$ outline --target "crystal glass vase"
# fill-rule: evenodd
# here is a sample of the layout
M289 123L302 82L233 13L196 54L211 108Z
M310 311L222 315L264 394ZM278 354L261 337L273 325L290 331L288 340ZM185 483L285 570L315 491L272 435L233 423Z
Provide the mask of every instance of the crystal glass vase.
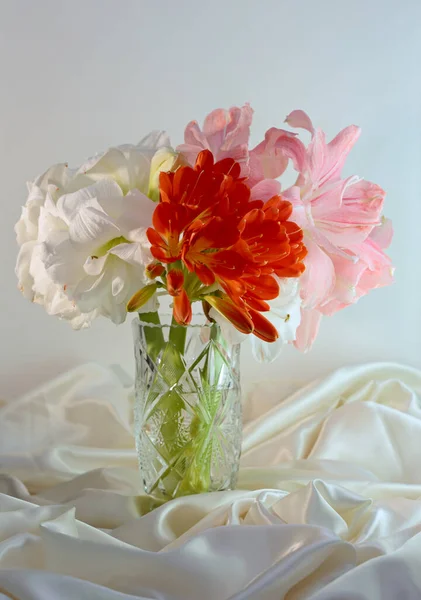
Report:
M218 324L195 324L184 327L170 321L162 323L157 313L145 313L133 322L136 369L135 394L135 435L141 475L146 493L169 499L184 495L231 489L235 486L240 458L242 428L239 362L240 354L240 345L230 345L222 337Z

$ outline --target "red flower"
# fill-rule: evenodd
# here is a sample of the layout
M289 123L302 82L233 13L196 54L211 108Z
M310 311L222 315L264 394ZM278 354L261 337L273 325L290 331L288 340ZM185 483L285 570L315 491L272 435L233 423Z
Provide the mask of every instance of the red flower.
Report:
M240 165L230 158L214 164L212 152L205 150L198 155L195 167L181 167L172 173L160 173L160 201L154 212L153 225L147 232L154 258L164 264L178 263L167 273L167 290L174 298L174 318L183 325L191 320L191 301L204 300L225 316L241 331L254 334L268 342L277 339L277 331L261 313L270 309L267 302L278 295L279 287L274 275L281 277L297 277L305 270L302 261L306 254L301 228L288 220L292 211L292 205L277 195L266 202L250 199L251 192L246 180L240 178Z
M173 306L173 311L174 317L179 324L186 325L192 320L192 310L191 303L184 287L184 275L182 271L178 269L174 269L169 271L167 275L167 289L169 294L174 297Z

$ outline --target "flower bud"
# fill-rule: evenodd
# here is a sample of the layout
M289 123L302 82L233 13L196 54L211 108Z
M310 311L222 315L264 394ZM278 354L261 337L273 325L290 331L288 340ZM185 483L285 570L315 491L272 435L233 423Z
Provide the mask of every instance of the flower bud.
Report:
M163 147L156 151L151 161L148 195L154 202L159 202L159 176L160 172L166 172L175 171L180 166L187 164L183 155L174 151L171 147Z
M146 268L146 275L148 279L154 279L161 276L164 272L165 270L164 266L161 263L157 262L151 262Z
M138 310L148 302L152 297L155 293L157 289L157 284L155 283L146 286L137 291L132 297L129 301L127 305L127 312L134 312Z

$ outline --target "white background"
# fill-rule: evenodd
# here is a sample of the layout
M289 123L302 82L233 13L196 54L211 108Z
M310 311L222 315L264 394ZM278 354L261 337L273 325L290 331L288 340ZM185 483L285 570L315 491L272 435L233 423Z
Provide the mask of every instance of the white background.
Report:
M0 239L1 272L0 331L0 397L14 397L71 366L93 360L106 364L119 363L128 371L133 370L130 324L119 327L105 321L97 321L91 330L78 332L24 300L17 290L14 269L17 250L13 228L27 195L25 183L54 163L67 161L75 167L85 158L111 145L137 141L153 127L169 130L174 146L181 141L185 124L192 119L201 120L211 109L250 102L255 110L252 141L258 143L269 126L280 126L287 112L302 107L331 136L351 122L360 125L364 131L347 164L346 174L355 173L382 185L387 191L386 213L394 219L396 233L391 253L397 266L395 286L376 291L356 305L323 322L321 333L312 352L304 356L289 347L276 363L263 368L252 361L248 351L243 352L245 380L282 375L296 382L309 380L343 364L382 359L398 360L421 367L421 198L420 181L421 159L421 0L89 0L0 0L0 162L1 186Z

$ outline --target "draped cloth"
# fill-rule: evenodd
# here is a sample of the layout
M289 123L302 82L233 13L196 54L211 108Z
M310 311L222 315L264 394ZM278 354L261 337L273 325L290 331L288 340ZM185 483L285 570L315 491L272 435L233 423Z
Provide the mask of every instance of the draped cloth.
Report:
M179 498L152 510L151 500L142 493L132 432L132 390L120 373L93 364L81 366L19 399L0 403L0 598L19 600L262 600L388 600L421 598L421 372L409 367L386 363L347 367L284 398L278 381L254 384L245 399L245 419L243 451L237 490Z

